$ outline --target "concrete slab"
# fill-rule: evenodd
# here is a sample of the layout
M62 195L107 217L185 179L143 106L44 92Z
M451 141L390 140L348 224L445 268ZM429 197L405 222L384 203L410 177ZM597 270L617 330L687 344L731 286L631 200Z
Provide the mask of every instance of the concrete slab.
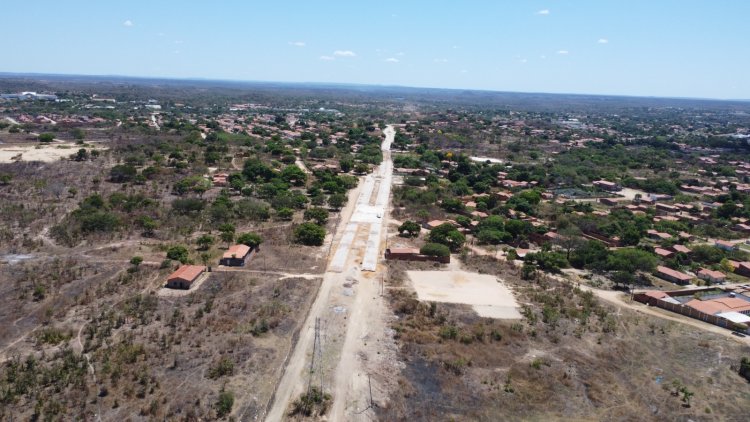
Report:
M510 289L506 286L495 276L461 271L406 271L417 293L419 300L470 305L480 316L499 319L521 319L522 316L518 310L518 305Z

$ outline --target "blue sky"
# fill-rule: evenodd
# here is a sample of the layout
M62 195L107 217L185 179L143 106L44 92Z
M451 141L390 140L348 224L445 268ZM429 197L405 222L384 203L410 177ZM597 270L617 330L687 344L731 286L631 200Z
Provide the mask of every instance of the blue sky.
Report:
M643 0L451 1L210 1L44 1L26 0L4 4L0 34L4 46L0 58L0 71L274 81L354 83L533 92L578 93L750 99L750 24L750 1Z

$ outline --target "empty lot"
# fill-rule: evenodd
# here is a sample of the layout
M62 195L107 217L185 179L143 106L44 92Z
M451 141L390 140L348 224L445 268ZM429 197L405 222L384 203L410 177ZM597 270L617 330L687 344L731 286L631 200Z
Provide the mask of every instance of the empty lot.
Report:
M511 291L496 276L460 271L406 271L420 301L430 301L471 305L479 316L500 319L520 319L521 315L518 310L518 305Z

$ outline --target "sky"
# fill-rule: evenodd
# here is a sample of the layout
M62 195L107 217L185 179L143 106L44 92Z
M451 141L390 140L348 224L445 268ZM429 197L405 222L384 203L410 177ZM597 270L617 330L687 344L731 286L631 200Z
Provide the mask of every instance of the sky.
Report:
M750 24L750 1L744 0L508 0L292 1L176 1L160 0L140 1L26 0L9 2L2 7L0 72L16 72L296 82L346 83L508 91L734 99L750 99Z

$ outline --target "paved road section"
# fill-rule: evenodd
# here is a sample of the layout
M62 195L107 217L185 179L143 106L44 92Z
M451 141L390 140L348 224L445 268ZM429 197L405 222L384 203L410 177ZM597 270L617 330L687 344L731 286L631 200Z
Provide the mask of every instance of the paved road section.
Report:
M383 154L383 161L376 171L366 177L352 217L344 232L329 266L329 271L340 272L344 271L347 258L350 254L355 236L360 227L366 227L368 231L368 236L362 264L362 271L375 271L377 262L380 255L380 242L386 210L388 205L392 181L393 167L390 151L390 147L395 135L395 130L389 125L384 131L386 137L381 147Z

